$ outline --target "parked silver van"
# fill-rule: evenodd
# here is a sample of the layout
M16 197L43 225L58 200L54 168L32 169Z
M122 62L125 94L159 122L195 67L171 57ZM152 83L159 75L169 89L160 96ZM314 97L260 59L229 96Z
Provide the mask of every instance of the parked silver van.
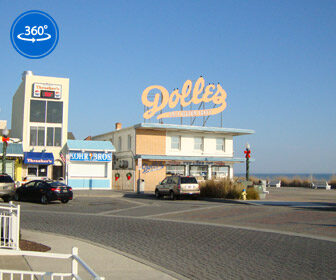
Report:
M170 199L175 199L176 197L187 196L191 196L195 197L199 196L200 192L199 184L198 183L195 177L191 176L172 175L174 176L169 176L164 179L160 184L156 186L155 190L155 194L156 198L160 198L160 197L165 195L169 195Z
M14 197L15 191L15 184L12 178L7 174L0 173L0 196L3 200L4 202L8 202Z

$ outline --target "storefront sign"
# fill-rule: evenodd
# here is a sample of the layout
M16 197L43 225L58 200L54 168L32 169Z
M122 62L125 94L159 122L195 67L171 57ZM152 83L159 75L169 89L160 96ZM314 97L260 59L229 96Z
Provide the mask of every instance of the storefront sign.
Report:
M159 163L147 164L143 164L142 167L142 172L143 174L152 172L157 171L164 168L164 166L162 162L157 162Z
M70 157L70 161L80 161L99 162L108 162L112 161L112 153L94 152L71 152L69 153Z
M47 165L54 164L54 158L52 153L34 152L25 152L24 155L24 164L43 164Z
M60 85L52 85L48 84L34 83L33 86L33 97L51 99L59 99L61 98L62 86Z
M227 94L218 82L218 85L210 84L205 87L205 82L203 77L200 77L196 82L192 91L192 81L188 80L185 82L180 93L178 89L174 90L170 95L167 89L161 86L157 85L150 86L145 89L142 94L142 103L149 108L142 116L146 119L151 119L156 113L165 109L168 105L171 109L175 108L179 103L181 107L186 107L194 104L196 105L202 102L207 103L212 103L215 108L199 110L189 110L173 111L161 113L157 116L157 119L175 117L190 117L214 115L224 111L227 105L226 100ZM148 96L151 91L156 91L154 101L148 100Z

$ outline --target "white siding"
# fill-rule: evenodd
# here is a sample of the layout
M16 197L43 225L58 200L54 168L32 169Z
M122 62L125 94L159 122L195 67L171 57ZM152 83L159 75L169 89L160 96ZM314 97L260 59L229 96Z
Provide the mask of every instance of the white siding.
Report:
M167 131L166 144L166 155L187 156L214 156L233 157L233 139L232 135L219 134L215 133L212 134L184 132L174 131L176 132ZM181 136L181 150L171 149L171 136ZM194 150L194 137L203 137L204 141L204 145L203 150ZM216 151L216 138L225 138L225 151Z
M106 178L107 176L107 164L105 163L90 163L84 162L86 163L73 163L69 164L69 171L68 171L71 178L81 177L82 178Z
M127 161L128 163L128 169L134 169L133 155L135 155L135 138L136 136L134 127L129 127L131 128L126 128L118 130L108 133L100 135L94 136L92 138L93 140L110 141L113 139L113 144L116 150L115 155L119 160L117 161L115 167L114 165L115 170L119 168L120 161ZM128 149L128 138L129 134L131 137L131 150ZM121 137L122 145L121 144L122 148L123 149L119 150L119 137Z

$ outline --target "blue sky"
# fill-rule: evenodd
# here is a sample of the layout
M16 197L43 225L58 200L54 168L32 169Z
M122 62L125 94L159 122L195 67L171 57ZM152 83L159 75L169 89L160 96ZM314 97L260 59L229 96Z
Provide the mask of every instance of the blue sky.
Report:
M181 88L186 79L194 81L202 74L207 82L219 82L228 94L227 101L228 105L223 114L224 127L255 129L257 134L235 138L235 156L242 156L245 143L249 141L255 161L251 168L253 172L336 173L336 113L335 109L336 97L336 1L130 1L12 1L0 0L0 69L1 85L0 89L1 103L0 119L7 119L10 124L12 98L21 80L21 73L25 70L31 70L38 75L66 77L70 78L69 130L79 139L113 130L115 122L120 121L126 127L142 121L143 107L141 103L141 92L148 86L155 84L162 85L170 91L174 88ZM30 60L18 54L11 44L9 33L13 21L22 13L32 9L43 11L51 15L57 23L60 31L60 38L56 49L47 57L37 60ZM212 118L208 125L220 126L220 119L218 115ZM236 172L245 170L243 165L237 165Z

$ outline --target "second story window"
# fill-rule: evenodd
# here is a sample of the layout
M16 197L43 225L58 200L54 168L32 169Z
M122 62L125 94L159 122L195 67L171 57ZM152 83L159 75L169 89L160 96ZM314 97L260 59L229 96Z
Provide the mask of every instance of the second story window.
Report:
M43 127L30 127L30 146L45 146L45 128Z
M128 135L128 150L131 150L132 140L132 139L131 135Z
M224 151L225 153L225 138L216 138L216 151Z
M203 150L203 138L201 137L195 137L194 140L194 150Z
M172 136L171 139L171 149L176 150L180 150L181 145L180 141L181 143L181 137L179 136Z
M47 130L47 146L56 146L60 147L61 145L61 138L62 140L61 132L61 128L48 127Z

